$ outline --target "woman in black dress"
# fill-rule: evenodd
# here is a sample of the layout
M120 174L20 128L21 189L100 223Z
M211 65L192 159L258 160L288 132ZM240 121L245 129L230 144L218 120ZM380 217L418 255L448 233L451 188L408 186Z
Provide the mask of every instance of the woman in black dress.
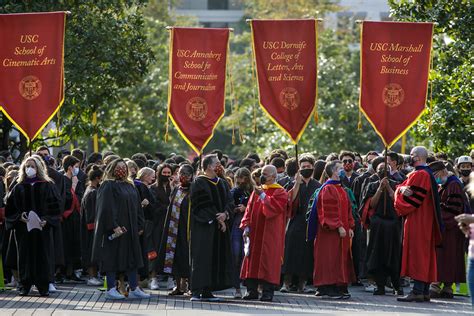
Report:
M8 194L5 210L7 229L13 229L16 238L18 255L19 288L21 297L29 294L32 285L36 285L41 296L49 296L49 284L54 272L54 258L52 234L52 227L60 225L60 217L59 196L52 180L48 177L45 165L41 157L35 155L25 159L21 165L17 182Z

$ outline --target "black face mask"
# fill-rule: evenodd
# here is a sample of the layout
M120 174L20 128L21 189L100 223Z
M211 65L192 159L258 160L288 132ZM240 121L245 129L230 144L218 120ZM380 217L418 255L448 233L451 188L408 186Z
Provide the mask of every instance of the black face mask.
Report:
M462 169L464 170L460 170L460 174L465 177L468 177L470 175L471 171L472 170L466 169Z
M160 182L163 182L164 183L169 181L170 176L160 175L159 176Z
M409 156L408 159L408 164L413 167L414 167L414 165L415 161L413 156Z
M304 178L310 178L312 176L314 169L302 169L299 171L300 173L303 177Z
M265 176L263 175L260 176L260 181L261 185L265 184L267 180Z

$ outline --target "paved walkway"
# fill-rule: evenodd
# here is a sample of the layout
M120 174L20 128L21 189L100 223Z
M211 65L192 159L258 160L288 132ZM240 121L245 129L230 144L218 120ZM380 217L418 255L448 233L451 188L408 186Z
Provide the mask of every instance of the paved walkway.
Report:
M47 315L61 316L66 315L85 315L89 316L102 315L159 315L182 316L225 314L237 315L242 314L288 314L293 315L302 314L345 315L401 315L437 314L444 315L474 315L469 298L457 296L452 300L434 300L430 303L399 303L393 295L375 296L366 292L360 287L350 287L352 297L347 300L333 300L317 298L313 295L290 294L275 293L274 301L270 303L255 301L250 302L232 299L232 291L228 290L216 293L225 300L219 303L197 302L190 302L188 297L173 297L167 296L165 291L150 291L153 297L143 300L105 301L105 293L84 285L60 285L57 292L46 298L40 297L33 291L34 296L24 297L17 296L15 291L0 292L0 316Z

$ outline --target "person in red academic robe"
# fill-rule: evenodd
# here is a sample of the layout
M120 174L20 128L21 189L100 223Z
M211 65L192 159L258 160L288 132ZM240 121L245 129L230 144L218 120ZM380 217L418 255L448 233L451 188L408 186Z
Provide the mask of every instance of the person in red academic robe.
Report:
M317 201L318 225L317 234L314 244L314 273L313 282L318 288L317 296L326 296L337 299L350 297L347 289L347 285L355 281L355 275L351 252L351 239L353 236L354 220L352 216L351 204L347 193L341 184L340 177L344 175L344 170L341 162L336 160L326 164L325 170L330 179L325 183L319 193Z
M241 279L244 279L247 287L247 293L243 298L247 300L258 299L258 284L262 284L263 290L261 301L273 301L274 286L279 284L284 251L285 230L287 214L288 194L285 189L276 183L277 171L273 165L268 165L263 168L261 179L262 187L254 190L251 196L241 222L240 228L244 231L243 236L249 245L249 251L247 251L243 260L241 274Z
M441 216L446 227L442 233L442 243L441 247L436 248L437 262L437 274L438 282L431 283L430 290L430 297L435 298L453 298L453 291L452 287L453 283L466 283L465 251L464 253L465 242L465 237L462 231L458 228L458 224L455 217L465 212L465 206L468 203L465 197L461 181L454 175L448 171L443 161L436 161L429 164L429 166L435 176L436 182L440 185L439 189ZM441 289L441 283L443 283L443 287Z
M441 241L441 233L440 229L442 220L440 214L439 199L436 182L430 169L426 164L428 153L425 147L419 146L412 149L410 153L412 164L416 168L395 191L395 208L398 215L405 216L403 243L401 275L414 279L414 285L412 291L406 296L397 298L397 300L405 302L421 302L430 300L429 289L430 282L437 282L437 269L435 248Z

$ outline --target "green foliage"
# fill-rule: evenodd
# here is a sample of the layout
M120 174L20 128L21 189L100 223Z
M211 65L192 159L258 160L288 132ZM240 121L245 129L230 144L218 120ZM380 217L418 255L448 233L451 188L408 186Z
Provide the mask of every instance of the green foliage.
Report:
M61 128L59 134L50 134L57 144L73 140L87 139L97 130L102 137L107 138L107 134L103 132L103 123L108 121L121 104L117 103L119 91L140 81L146 73L153 56L148 46L142 11L145 1L141 0L122 0L98 1L70 0L56 1L43 0L39 1L11 1L0 8L0 13L64 11L69 11L73 13L67 17L65 45L65 101L59 115ZM98 111L99 123L98 129L92 123L92 115L93 111ZM43 141L39 139L37 143Z
M473 93L474 53L473 39L474 21L474 6L472 1L466 0L452 1L448 0L414 1L398 1L390 0L389 3L392 9L392 13L397 19L405 21L429 21L436 22L433 43L433 69L430 74L430 79L432 86L432 112L428 111L420 120L411 133L417 142L421 142L429 146L434 150L449 153L453 157L468 153L470 149L474 148L473 111L474 97ZM427 99L429 105L430 91Z

